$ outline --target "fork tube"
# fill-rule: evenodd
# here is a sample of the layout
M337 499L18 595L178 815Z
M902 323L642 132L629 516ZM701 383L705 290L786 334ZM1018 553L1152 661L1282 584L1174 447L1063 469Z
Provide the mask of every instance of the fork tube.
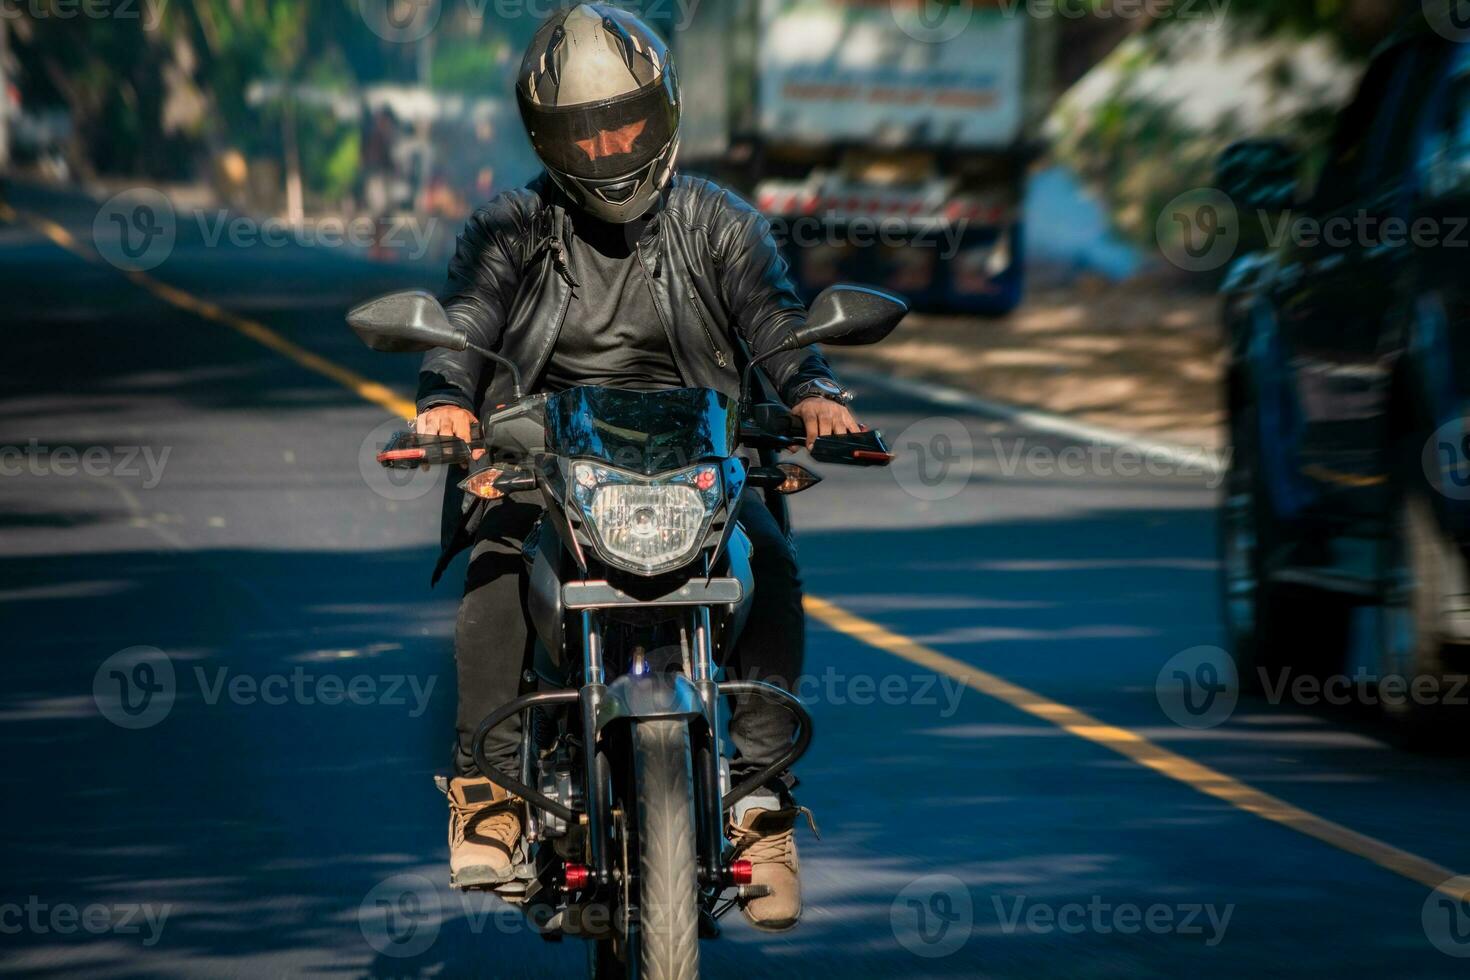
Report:
M692 679L705 710L707 738L697 766L697 799L701 833L700 848L702 861L701 876L706 887L717 888L722 885L723 817L719 769L722 752L720 740L719 715L720 700L715 677L709 608L701 605L694 613L693 647L692 656L694 675Z
M584 684L602 686L606 683L603 658L602 639L600 623L595 618L594 610L586 609L583 613L584 659Z
M709 608L705 606L698 606L695 614L694 659L695 682L713 680L714 669L711 647L711 620Z
M539 758L537 723L537 711L533 708L527 708L522 714L521 730L522 736L520 763L520 779L523 784L539 789L539 782L533 760L533 753ZM541 820L540 812L536 806L526 806L526 836L529 841L534 842L540 840Z
M584 744L584 758L590 862L600 886L611 882L606 833L609 803L608 789L601 776L597 762L597 709L605 693L605 670L603 660L601 625L593 610L584 610L582 616L584 671L584 683L579 693Z

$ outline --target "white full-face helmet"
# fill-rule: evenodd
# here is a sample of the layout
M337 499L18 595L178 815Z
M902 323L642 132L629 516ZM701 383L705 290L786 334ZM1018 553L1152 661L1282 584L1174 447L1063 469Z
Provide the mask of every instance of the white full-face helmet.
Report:
M604 220L622 224L638 219L649 210L672 175L678 151L680 104L677 78L666 44L634 15L607 4L582 3L555 13L539 28L524 57L516 87L517 100L531 143L550 176L579 207Z

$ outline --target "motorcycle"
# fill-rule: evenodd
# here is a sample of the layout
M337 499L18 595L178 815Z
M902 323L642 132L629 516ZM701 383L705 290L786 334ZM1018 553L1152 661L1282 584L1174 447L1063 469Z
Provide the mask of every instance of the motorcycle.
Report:
M903 300L878 290L846 285L829 288L813 302L807 321L775 348L749 360L738 400L711 389L635 391L587 386L526 397L516 366L494 352L474 346L429 293L414 291L386 295L352 310L348 324L368 347L380 351L472 350L511 372L514 400L480 422L471 442L401 433L378 456L385 467L466 464L465 492L488 500L539 490L545 513L523 548L528 570L527 608L538 642L522 695L483 719L473 744L480 772L525 803L524 833L512 880L492 887L504 900L520 905L546 939L587 939L591 977L694 978L699 974L699 939L718 936L717 920L741 899L757 895L749 862L734 859L724 831L732 806L791 767L812 743L812 719L798 698L773 684L720 678L719 667L739 636L752 597L751 545L738 523L746 489L781 495L802 492L820 477L792 461L773 465L777 452L806 443L799 420L778 403L751 404L753 372L766 357L815 344L858 345L884 340L909 311ZM783 756L734 786L722 747L725 698L765 698L793 716L796 735ZM843 465L887 465L893 458L878 431L817 438L812 458ZM517 771L504 771L486 758L484 738L514 716L521 722Z

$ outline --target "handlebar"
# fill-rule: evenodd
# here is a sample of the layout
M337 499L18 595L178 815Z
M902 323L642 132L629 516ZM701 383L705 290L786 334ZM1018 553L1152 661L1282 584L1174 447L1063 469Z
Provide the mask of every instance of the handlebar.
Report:
M748 418L741 422L740 444L754 448L778 450L805 445L806 433L804 421L781 405L767 403L751 406ZM842 465L869 466L887 466L894 458L880 432L864 427L861 432L817 437L810 452L812 460Z
M542 424L533 411L537 406L522 403L494 414L473 429L470 443L451 437L399 432L376 458L381 465L391 468L414 468L426 465L463 464L470 461L475 449L489 449L493 455L534 456ZM739 443L745 447L778 451L805 445L805 427L802 419L779 404L753 405L739 429ZM851 466L886 466L895 458L879 431L865 429L858 433L818 437L809 453L814 461Z

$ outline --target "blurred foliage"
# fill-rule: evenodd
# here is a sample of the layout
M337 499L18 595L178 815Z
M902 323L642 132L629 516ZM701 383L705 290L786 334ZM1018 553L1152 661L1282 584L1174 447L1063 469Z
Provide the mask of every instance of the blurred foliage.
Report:
M303 167L308 174L319 175L320 180L315 189L324 196L330 198L341 198L352 190L360 169L362 136L360 128L352 127L341 133L334 143L308 141ZM320 160L315 155L317 145L321 148Z
M1159 217L1179 194L1213 185L1216 157L1230 143L1255 136L1280 136L1301 149L1310 175L1329 137L1338 109L1371 50L1395 26L1397 6L1373 0L1231 0L1225 22L1207 25L1161 20L1133 34L1096 69L1085 98L1064 97L1053 118L1055 158L1077 172L1102 199L1120 230L1139 243L1155 245ZM1201 64L1230 63L1235 71L1222 70L1218 96L1178 90L1158 80L1187 76ZM1238 90L1247 77L1254 92L1247 96ZM1199 112L1199 102L1210 102L1215 112ZM1259 66L1252 73L1241 70L1245 63ZM1211 32L1221 32L1210 47Z
M468 94L479 94L485 91L487 80L498 76L511 57L511 45L508 39L503 37L482 40L457 34L445 39L438 45L432 65L431 83L436 90Z
M1391 0L1230 0L1229 15L1237 24L1252 25L1253 33L1261 37L1291 37L1303 39L1319 36L1329 37L1346 56L1358 58L1366 56L1385 35L1401 13L1401 5Z
M72 118L73 136L67 153L75 171L184 180L210 173L223 153L287 162L294 141L306 192L327 201L351 192L362 150L361 125L278 97L252 106L246 96L256 82L342 91L377 82L415 83L424 78L438 90L468 95L502 95L517 52L534 26L530 18L475 17L476 4L445 6L443 21L424 43L393 43L374 34L361 14L361 0L176 0L156 5L98 0L114 16L79 16L73 0L28 0L8 17L18 69L16 80L27 106L62 105ZM1125 228L1146 238L1150 214L1181 189L1206 183L1218 147L1246 133L1244 124L1222 119L1207 132L1195 131L1174 105L1128 83L1170 58L1169 37L1178 24L1097 17L1077 29L1097 33L1094 43L1068 45L1087 52L1087 64L1130 33L1135 36L1110 61L1120 80L1114 91L1083 114L1064 118L1057 154L1100 188ZM1361 58L1378 34L1393 0L1228 0L1228 19L1244 45L1255 39L1328 38L1346 59ZM1324 102L1290 121L1294 135L1309 142L1318 138L1332 111ZM1299 87L1290 59L1282 59L1271 82L1283 93ZM1084 0L1101 6L1117 0Z
M73 136L66 155L80 174L121 174L182 181L212 172L211 162L227 151L285 161L289 130L293 131L307 192L329 200L349 192L356 177L362 139L358 120L339 120L326 110L286 104L290 96L252 105L247 98L253 84L266 83L342 92L377 82L415 84L429 64L434 85L469 95L504 94L500 74L509 49L504 27L490 18L475 18L469 4L424 44L390 42L373 33L361 13L359 0L173 0L159 5L98 0L109 16L79 16L74 0L28 0L8 17L18 71L15 79L26 107L64 106L72 120Z

